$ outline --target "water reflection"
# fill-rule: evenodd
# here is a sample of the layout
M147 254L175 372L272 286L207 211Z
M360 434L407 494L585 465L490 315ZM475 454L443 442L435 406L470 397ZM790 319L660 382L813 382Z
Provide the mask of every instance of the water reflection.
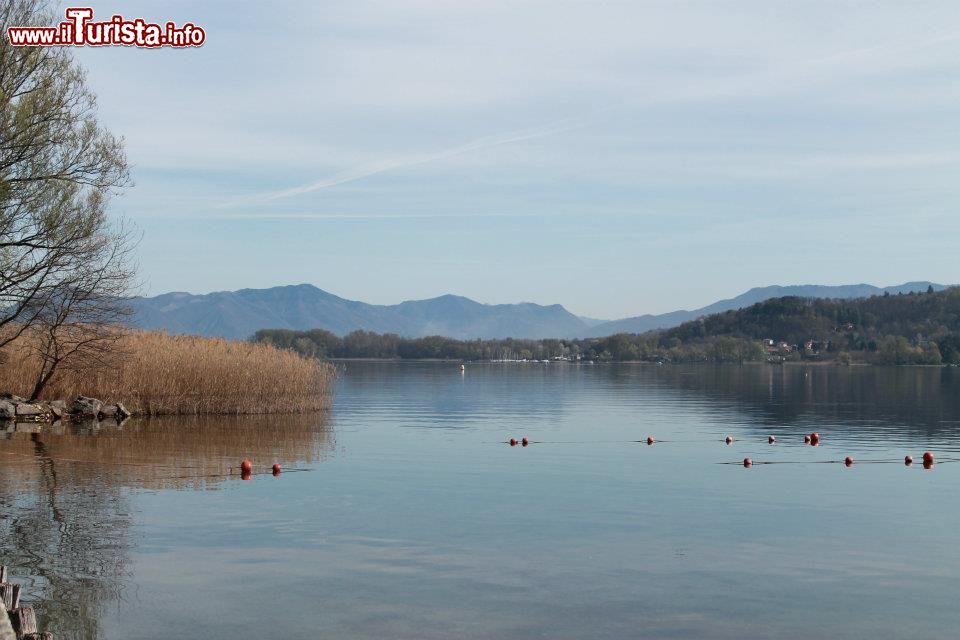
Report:
M351 415L382 419L384 408L390 408L389 421L401 421L401 426L425 428L466 429L493 419L501 420L530 415L558 418L565 412L568 398L584 390L584 368L574 366L535 364L470 364L462 374L455 363L417 362L348 362L340 364L342 374L335 410L348 410ZM369 398L375 394L376 403L341 401L345 395Z
M0 435L0 558L23 580L49 628L63 638L148 637L159 621L171 637L504 638L743 637L908 637L919 628L939 638L960 627L960 615L951 604L960 557L955 541L960 515L950 504L960 476L955 452L960 450L960 378L955 370L769 366L726 367L514 365L458 365L439 363L348 363L339 382L332 416L143 421L89 430L68 429ZM238 462L248 456L255 464L254 482L240 482ZM935 450L937 466L925 473L921 452ZM818 448L801 444L810 432L822 433ZM286 469L280 480L268 476L275 461ZM271 616L263 616L264 593L270 594ZM286 473L301 465L311 473Z
M15 430L0 440L0 562L9 566L13 578L24 585L23 600L36 608L41 628L65 639L93 639L101 637L100 620L108 603L126 600L130 574L129 555L136 542L133 532L135 510L133 489L214 489L238 474L237 461L248 456L259 469L277 462L286 466L315 463L332 454L336 442L326 413L306 416L131 419L122 425L74 426L61 423L29 433Z
M556 423L583 409L602 417L624 410L675 412L678 401L698 406L712 419L733 423L766 439L772 428L795 427L809 430L826 423L834 436L841 432L856 440L875 437L952 438L960 435L960 369L933 367L863 367L772 365L719 366L697 365L684 366L525 364L470 364L462 376L452 363L356 363L342 364L343 372L336 410L352 419L386 421L406 427L468 429L496 422L528 421L532 418L544 423ZM586 424L580 435L586 435L591 427Z
M957 391L960 380L960 372L953 368L924 367L746 366L692 368L662 367L655 372L656 383L683 391L689 397L708 401L716 407L736 410L748 414L757 429L764 430L769 426L828 422L834 427L863 437L889 435L891 431L943 437L960 435L960 395Z

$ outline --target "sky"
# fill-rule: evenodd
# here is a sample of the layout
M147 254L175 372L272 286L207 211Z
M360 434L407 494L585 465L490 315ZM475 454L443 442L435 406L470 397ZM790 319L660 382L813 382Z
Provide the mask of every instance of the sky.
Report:
M308 282L343 297L382 305L452 293L486 302L561 303L576 314L606 319L699 306L769 284L895 284L910 280L960 283L960 2L731 1L347 0L296 2L123 2L91 2L97 20L113 16L202 25L205 45L194 49L76 48L106 127L124 138L135 184L114 199L111 209L140 230L139 263L145 293L212 291Z

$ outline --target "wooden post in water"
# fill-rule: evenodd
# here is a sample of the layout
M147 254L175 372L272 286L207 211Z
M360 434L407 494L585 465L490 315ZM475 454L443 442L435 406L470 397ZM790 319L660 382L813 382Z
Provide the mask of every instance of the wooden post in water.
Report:
M4 612L11 611L19 607L20 587L19 585L5 583L0 583L0 602L2 602Z
M16 636L7 613L7 611L14 608L14 601L19 599L19 589L15 589L15 585L8 584L6 583L8 572L7 567L0 565L0 640L17 640Z
M12 612L11 619L14 630L21 639L28 635L37 633L37 625L35 613L32 607L26 606L24 607L19 607Z
M0 640L53 640L52 633L38 633L35 611L31 606L20 606L20 585L7 583L8 573L7 567L0 565Z

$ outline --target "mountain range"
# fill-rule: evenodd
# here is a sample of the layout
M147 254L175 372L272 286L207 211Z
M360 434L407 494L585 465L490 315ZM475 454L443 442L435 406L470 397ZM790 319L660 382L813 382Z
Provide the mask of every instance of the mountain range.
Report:
M240 339L250 337L259 329L325 329L342 336L356 329L411 337L439 335L460 339L489 338L554 338L597 337L620 333L640 333L654 329L668 328L702 316L743 307L775 297L852 298L926 290L929 286L942 291L946 286L928 282L911 282L883 288L865 284L833 286L813 285L771 286L751 289L743 294L695 310L681 310L655 315L651 314L611 321L578 317L560 305L541 305L530 303L487 305L459 296L449 295L391 305L375 305L345 299L308 284L219 292L200 295L178 292L133 299L134 325L146 329L162 329L175 334L189 334Z

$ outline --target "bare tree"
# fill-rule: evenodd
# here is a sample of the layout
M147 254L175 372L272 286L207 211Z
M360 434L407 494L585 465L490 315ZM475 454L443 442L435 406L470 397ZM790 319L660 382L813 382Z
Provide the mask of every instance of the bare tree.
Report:
M95 261L80 269L48 298L37 316L36 324L26 336L41 365L30 399L36 400L59 368L88 369L109 365L111 361L122 356L117 346L123 335L119 328L133 311L126 303L128 290L134 274L131 258L133 244L128 233L122 229L105 236L102 248Z
M130 182L122 141L97 124L95 97L87 87L84 73L65 47L12 47L5 35L7 26L48 24L53 20L47 4L41 0L8 0L0 4L0 152L0 348L57 315L53 310L81 287L110 285L106 290L83 296L89 299L102 293L121 294L118 279L100 277L114 252L127 253L117 244L130 238L111 229L106 211L110 195ZM91 305L74 305L68 314L72 322L81 320ZM98 323L101 318L98 313L89 319Z
M14 47L0 34L0 348L21 337L28 340L43 364L32 396L37 397L59 366L73 366L102 358L109 344L118 337L116 326L128 313L126 302L133 284L133 269L130 258L134 238L121 226L112 225L106 213L110 196L130 182L122 140L114 137L97 122L95 97L87 86L84 72L64 47ZM44 0L9 0L0 5L0 25L4 36L8 26L50 24L53 16Z

